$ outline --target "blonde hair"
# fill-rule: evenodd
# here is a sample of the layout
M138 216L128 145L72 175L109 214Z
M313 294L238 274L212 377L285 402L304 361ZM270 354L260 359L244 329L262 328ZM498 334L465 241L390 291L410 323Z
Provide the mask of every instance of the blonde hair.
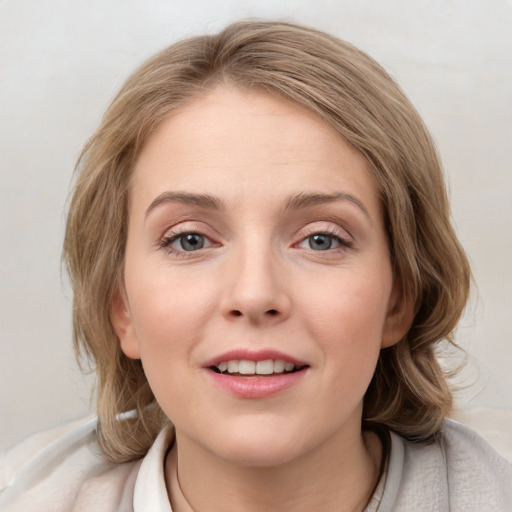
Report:
M97 401L100 444L107 459L118 463L143 456L164 424L169 421L156 402L139 360L131 360L122 353L109 318L110 305L122 288L124 255L127 233L129 179L142 146L160 122L181 105L211 89L217 83L228 82L242 88L256 88L280 95L317 114L369 159L384 208L392 265L405 297L414 304L415 316L410 332L397 344L382 350L373 379L365 395L363 420L385 425L411 440L426 441L435 436L452 405L452 393L433 351L440 340L450 341L469 294L470 272L468 262L451 225L449 207L440 163L434 144L418 113L392 78L373 59L346 42L313 29L281 22L241 22L230 25L218 34L192 38L172 45L149 60L129 78L107 111L97 131L87 143L77 165L77 179L69 210L63 253L74 288L74 341L77 352L89 359L97 374Z

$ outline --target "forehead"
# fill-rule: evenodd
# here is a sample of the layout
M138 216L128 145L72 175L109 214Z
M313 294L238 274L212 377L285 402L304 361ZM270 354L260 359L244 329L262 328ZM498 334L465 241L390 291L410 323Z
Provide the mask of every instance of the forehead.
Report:
M227 200L243 197L247 200L261 193L268 199L275 196L300 193L305 190L329 194L339 192L348 187L353 192L366 197L366 201L376 202L377 192L366 158L316 115L290 101L263 92L243 90L222 84L204 95L189 102L162 122L146 142L136 163L131 192L134 200L143 197L146 204L166 190L183 190L217 195Z

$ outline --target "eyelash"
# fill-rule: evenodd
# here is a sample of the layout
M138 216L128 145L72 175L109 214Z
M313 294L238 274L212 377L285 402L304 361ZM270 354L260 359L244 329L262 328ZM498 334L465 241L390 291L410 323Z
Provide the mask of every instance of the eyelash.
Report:
M303 243L309 238L316 235L322 235L330 237L340 244L340 246L336 248L330 250L329 252L337 251L341 251L353 248L353 240L345 236L341 235L340 231L333 227L329 227L324 229L313 228L306 232L299 243ZM321 251L314 251L311 249L314 252L323 252ZM328 250L324 251L328 253Z
M210 244L207 248L215 245L208 236L204 235L200 230L189 230L191 229L186 230L173 232L163 237L159 244L160 248L166 250L168 254L172 254L184 257L188 254L198 252L203 248L201 248L196 251L192 251L178 250L173 247L172 248L172 244L181 238L190 235L197 235L204 238Z
M210 245L203 249L207 249L215 244L210 238L201 232L201 230L188 229L186 230L172 232L162 238L158 245L168 253L183 257L190 256L192 253L201 251L202 247L195 251L176 250L171 245L182 237L195 234L204 238ZM316 235L321 235L329 237L337 242L340 246L333 249L329 248L324 251L316 251L311 248L307 249L313 252L328 252L343 251L353 247L353 241L346 236L342 236L336 228L330 227L326 229L311 229L302 235L300 242L294 246L304 243L309 238Z

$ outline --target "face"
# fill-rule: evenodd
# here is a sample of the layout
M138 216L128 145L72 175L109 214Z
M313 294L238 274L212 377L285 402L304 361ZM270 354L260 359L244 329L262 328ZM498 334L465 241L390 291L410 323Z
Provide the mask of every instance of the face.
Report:
M125 355L141 359L155 397L176 428L178 446L235 463L261 466L285 463L333 442L349 445L361 434L362 401L382 347L398 341L405 332L404 308L393 281L381 205L366 159L316 116L287 101L257 92L245 92L223 85L195 100L167 119L148 140L136 164L131 187L123 298L113 303L111 316Z

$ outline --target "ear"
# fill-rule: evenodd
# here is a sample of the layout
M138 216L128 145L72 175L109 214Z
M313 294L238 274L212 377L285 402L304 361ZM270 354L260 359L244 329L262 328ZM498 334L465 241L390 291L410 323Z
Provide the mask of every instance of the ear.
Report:
M395 278L392 292L390 298L386 320L384 326L382 338L381 348L387 348L399 342L408 332L414 320L414 309L413 300L406 296L399 280Z
M140 359L140 349L130 311L126 299L121 292L117 291L114 295L110 308L110 319L115 332L119 340L122 351L128 357L132 359Z

